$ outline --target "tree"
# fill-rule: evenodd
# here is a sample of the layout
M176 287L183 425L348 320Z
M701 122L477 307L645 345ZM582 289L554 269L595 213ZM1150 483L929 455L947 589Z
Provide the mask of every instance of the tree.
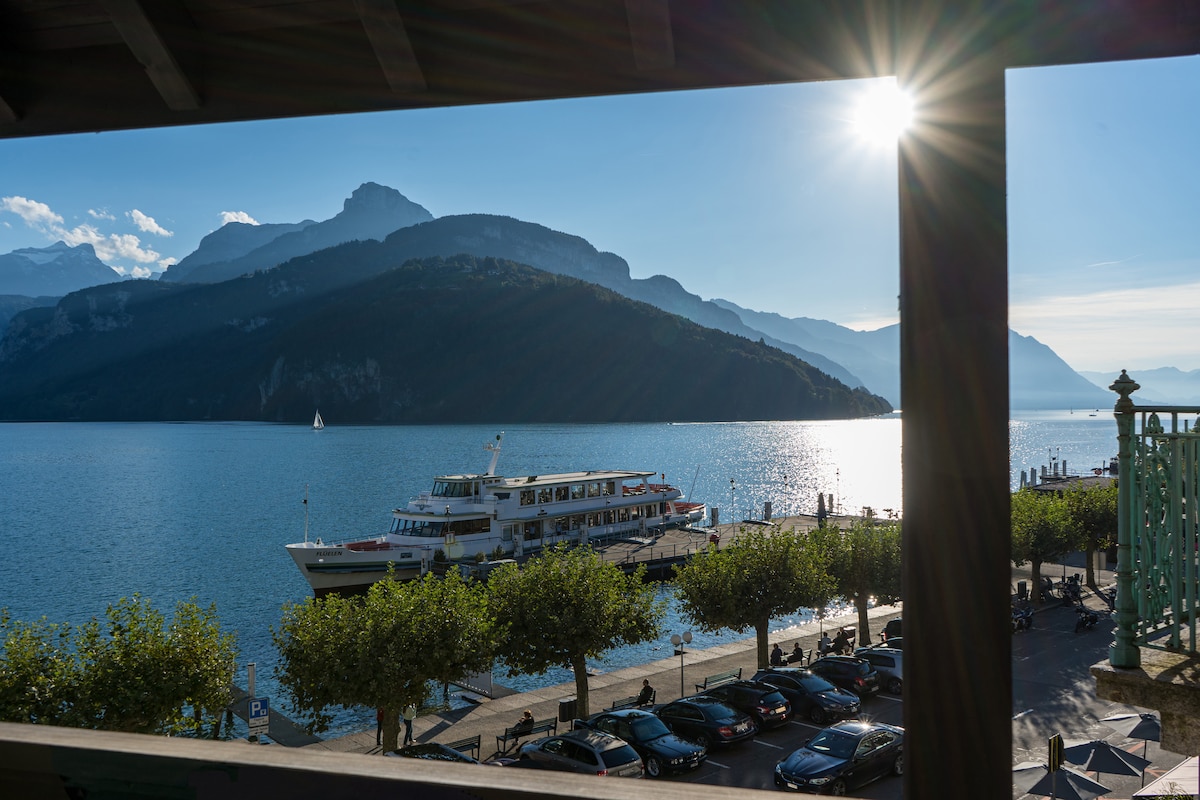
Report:
M1118 520L1118 490L1116 481L1111 481L1108 485L1073 489L1064 494L1068 513L1082 539L1086 552L1085 564L1087 585L1098 592L1092 554L1107 547L1116 540Z
M813 534L816 539L831 558L829 570L836 584L835 593L853 602L858 613L858 641L866 645L871 641L868 612L871 599L881 605L892 605L901 599L901 527L895 522L880 523L872 517L853 522L848 530L826 528Z
M723 549L712 547L695 555L686 565L676 568L674 581L682 613L703 630L713 632L725 627L740 632L752 628L756 631L758 664L761 669L768 666L768 627L770 618L805 607L821 607L833 597L834 582L827 572L828 559L812 536L794 531L768 534L760 531L749 533L744 529L735 541Z
M471 673L492 669L493 632L485 594L478 584L464 580L456 570L441 577L430 574L421 579L409 581L382 580L372 584L365 595L346 597L331 595L285 606L279 627L271 632L281 657L276 672L282 687L290 694L310 733L325 730L331 721L331 706L366 706L384 711L383 741L387 750L396 747L402 709L407 705L422 706L428 695L429 683L450 683Z
M1080 536L1068 511L1067 501L1057 492L1024 488L1013 494L1011 498L1012 560L1017 567L1027 562L1031 564L1032 592L1035 604L1041 604L1041 565L1047 560L1059 557L1078 548Z
M521 566L505 565L492 572L487 583L493 612L503 624L497 655L508 667L510 676L524 673L541 674L558 665L574 670L579 717L589 716L587 658L598 658L613 648L651 640L658 636L666 605L656 599L654 586L645 582L645 566L627 576L617 565L604 561L592 548L558 545Z
M236 653L234 635L221 632L214 605L205 610L191 602L178 603L172 623L136 593L132 599L123 598L106 610L106 626L94 619L75 629L66 624L12 621L7 612L0 614L0 629L4 638L4 651L0 666L0 717L6 720L149 734L200 733L207 718L215 736L231 697L232 675Z

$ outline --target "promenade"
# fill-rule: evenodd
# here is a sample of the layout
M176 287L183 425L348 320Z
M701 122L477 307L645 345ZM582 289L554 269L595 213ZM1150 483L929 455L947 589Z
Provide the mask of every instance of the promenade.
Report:
M484 700L476 706L417 717L414 723L414 736L418 742L447 742L480 736L480 758L486 759L496 754L496 737L516 722L524 710L529 709L537 720L558 719L560 701L575 696L575 684L570 682L532 691ZM653 662L590 676L589 681L589 704L592 714L606 709L614 702L636 694L646 678L656 690L658 704L680 698L680 658L673 655ZM686 650L683 660L683 695L694 694L695 684L704 681L705 676L741 668L744 677L750 677L757 669L755 638L751 635L744 639L706 649ZM842 625L858 627L857 613L852 613L790 628L772 635L771 643L779 642L785 652L789 652L797 641L804 650L815 649L821 630L834 631ZM375 732L373 728L333 739L307 744L306 749L373 754L381 753L381 748L375 744ZM1057 581L1065 574L1083 573L1083 559L1079 553L1060 562L1043 565L1042 574ZM901 615L901 605L872 608L868 614L872 641L876 641L886 621ZM1102 588L1113 584L1116 578L1111 571L1097 571L1097 583ZM1013 585L1022 580L1031 581L1029 565L1013 569ZM1088 598L1088 605L1102 605L1100 597ZM560 723L559 731L569 728L569 723ZM1085 596L1093 594L1085 588Z

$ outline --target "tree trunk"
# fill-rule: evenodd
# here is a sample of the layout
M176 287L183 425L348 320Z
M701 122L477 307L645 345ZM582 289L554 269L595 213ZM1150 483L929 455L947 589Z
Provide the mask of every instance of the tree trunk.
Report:
M1098 548L1098 538L1093 536L1088 538L1085 554L1085 581L1087 586L1091 588L1094 592L1099 593L1094 567L1094 556Z
M1042 561L1039 559L1031 559L1031 584L1032 582L1031 592L1036 606L1042 605L1043 601L1041 587L1041 571Z
M769 632L768 628L769 620L766 618L761 618L755 625L757 645L757 655L758 669L767 669L769 666Z
M399 738L401 727L399 719L401 712L397 709L384 707L381 753L394 750L398 748Z
M856 646L867 646L873 643L870 633L868 610L868 606L869 596L864 592L858 592L855 597L855 605L858 612L858 628L856 640Z
M586 719L590 715L589 706L588 679L585 655L578 654L572 656L572 667L574 672L576 689L577 711L578 718Z

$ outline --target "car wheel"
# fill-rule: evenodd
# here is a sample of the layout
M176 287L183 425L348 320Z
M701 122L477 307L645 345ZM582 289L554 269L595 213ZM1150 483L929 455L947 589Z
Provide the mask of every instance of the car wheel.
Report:
M902 776L904 768L903 763L903 754L898 755L893 763L891 771L894 776Z
M655 756L648 756L645 760L645 770L647 775L652 778L657 778L661 776L663 767L661 760Z
M695 743L703 747L707 750L711 750L714 742L713 737L709 734L703 732L696 735L694 739Z
M829 794L839 796L845 795L847 791L846 783L844 779L839 778L832 781L829 785Z
M813 705L809 712L809 717L812 722L818 724L824 724L827 720L827 716L823 709L818 705Z
M892 677L887 681L886 690L890 693L896 695L900 695L902 691L902 682L900 678Z

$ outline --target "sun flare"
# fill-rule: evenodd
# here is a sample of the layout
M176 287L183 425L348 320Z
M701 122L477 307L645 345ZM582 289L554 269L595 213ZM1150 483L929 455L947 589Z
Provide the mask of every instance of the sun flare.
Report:
M892 83L878 83L865 91L856 101L851 117L852 127L860 138L875 145L893 145L910 125L913 118L913 97Z

